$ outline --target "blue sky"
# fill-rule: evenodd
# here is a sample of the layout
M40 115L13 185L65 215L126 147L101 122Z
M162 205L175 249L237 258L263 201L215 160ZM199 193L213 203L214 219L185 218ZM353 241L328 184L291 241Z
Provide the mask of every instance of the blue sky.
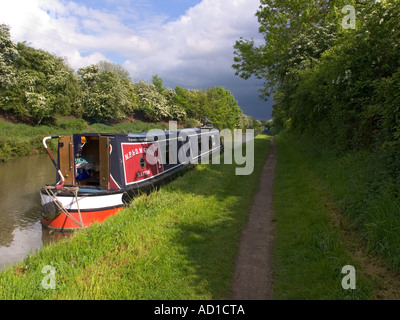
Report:
M258 32L258 23L254 15L259 5L259 0L63 0L13 0L0 2L0 23L7 23L11 28L11 35L14 41L26 41L33 47L43 49L59 56L65 57L69 65L76 70L81 67L104 60L121 64L130 74L133 81L141 80L150 81L152 76L156 74L163 79L166 87L174 88L178 85L185 88L200 89L218 86L222 86L231 91L246 114L261 120L271 119L271 103L259 99L257 91L263 82L255 79L244 80L234 75L234 71L231 67L233 60L233 45L240 37L247 38L262 39Z

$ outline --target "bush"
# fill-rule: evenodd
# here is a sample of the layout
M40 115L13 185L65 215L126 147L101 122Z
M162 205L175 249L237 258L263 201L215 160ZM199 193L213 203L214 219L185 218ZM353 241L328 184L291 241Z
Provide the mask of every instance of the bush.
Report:
M82 119L70 119L72 120L68 120L60 125L61 128L67 130L82 131L88 128L88 125L86 121Z
M165 96L164 96L158 91L156 86L152 83L147 83L143 81L139 81L136 85L136 88L139 99L138 109L144 112L146 118L153 122L157 122L163 120L168 120L172 118L171 113L170 114L171 109Z
M192 128L197 127L202 125L202 123L196 119L192 118L188 118L183 121L183 126L186 128Z

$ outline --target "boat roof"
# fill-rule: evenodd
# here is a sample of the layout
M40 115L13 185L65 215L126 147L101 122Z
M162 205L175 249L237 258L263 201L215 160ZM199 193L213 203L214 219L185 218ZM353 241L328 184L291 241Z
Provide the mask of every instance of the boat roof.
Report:
M175 130L154 130L138 132L132 132L110 133L92 133L94 132L77 134L74 135L85 136L122 136L132 138L146 138L158 136L162 134L167 135L171 133L178 133L178 134L183 131L187 131L192 130L198 132L202 129L204 129L205 128L196 127L194 128L187 128Z
M133 139L142 141L147 139L151 139L154 137L158 137L161 135L165 135L167 138L171 133L176 134L178 134L183 131L189 131L191 130L196 132L200 132L201 130L206 128L199 127L194 127L196 128L187 128L175 130L155 130L155 129L148 131L137 132L133 132L109 133L94 133L92 132L88 133L74 134L74 136L97 136L120 137L127 137Z

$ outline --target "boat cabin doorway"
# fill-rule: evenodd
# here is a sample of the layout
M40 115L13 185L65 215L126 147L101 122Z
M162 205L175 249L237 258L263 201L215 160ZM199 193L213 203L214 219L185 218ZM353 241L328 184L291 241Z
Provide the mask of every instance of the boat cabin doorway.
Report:
M110 187L110 146L109 137L94 135L76 135L72 136L59 136L59 163L60 169L64 176L66 185L81 186L97 186L108 190Z

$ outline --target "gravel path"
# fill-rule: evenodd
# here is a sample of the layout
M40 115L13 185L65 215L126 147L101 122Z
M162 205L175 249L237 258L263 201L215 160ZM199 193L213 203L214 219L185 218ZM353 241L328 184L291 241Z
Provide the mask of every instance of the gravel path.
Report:
M276 149L272 137L271 140L270 153L261 171L259 189L255 196L253 205L249 213L248 223L243 232L239 247L235 268L234 278L232 286L231 300L269 300L273 297L271 273L271 268L272 246L274 238L274 224L272 220L274 215L272 208L272 195L276 161Z

